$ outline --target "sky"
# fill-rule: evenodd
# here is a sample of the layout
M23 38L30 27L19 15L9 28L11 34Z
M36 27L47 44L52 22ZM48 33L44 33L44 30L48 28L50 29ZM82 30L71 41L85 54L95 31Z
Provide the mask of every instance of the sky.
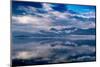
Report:
M73 32L74 30L79 29L87 30L88 29L95 29L95 19L96 19L95 15L96 7L94 6L85 5L71 4L63 4L49 3L33 2L16 1L13 1L12 6L12 28L13 26L12 30L15 31L32 32L32 33L37 32L39 32L41 30L48 31L52 31L49 29L54 28L58 31L55 32L60 32L61 30L65 28L69 29ZM72 29L70 28L76 28L73 30L71 30Z

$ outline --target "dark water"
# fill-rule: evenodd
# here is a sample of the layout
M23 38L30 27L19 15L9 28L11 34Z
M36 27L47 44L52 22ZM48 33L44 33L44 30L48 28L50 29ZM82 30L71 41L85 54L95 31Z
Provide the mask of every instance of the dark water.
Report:
M75 39L77 40L68 39L61 37L55 38L51 37L53 38L35 38L19 37L15 37L17 38L13 38L12 41L13 42L12 45L12 65L15 66L31 65L44 64L62 63L77 62L82 62L95 61L96 59L96 53L95 55L96 51L96 44L95 39Z

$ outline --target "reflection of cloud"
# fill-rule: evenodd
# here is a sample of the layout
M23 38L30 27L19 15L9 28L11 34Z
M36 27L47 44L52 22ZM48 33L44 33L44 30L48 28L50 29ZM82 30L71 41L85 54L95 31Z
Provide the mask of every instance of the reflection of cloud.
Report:
M22 52L18 52L16 55L16 58L21 59L19 58L24 59L28 59L32 57L33 57L32 53L27 51L20 51Z
M49 60L47 61L51 60L50 63L62 62L75 61L75 58L69 59L68 58L76 56L78 56L82 55L82 57L77 58L76 61L80 60L80 61L87 58L90 59L88 60L92 59L91 54L95 53L95 47L94 46L84 45L80 45L80 46L75 44L75 46L73 46L67 45L68 44L72 44L71 42L66 42L66 46L65 44L64 46L63 44L58 42L58 45L56 41L56 43L57 45L52 46L53 43L48 42L50 43L46 43L42 44L44 43L40 44L39 42L34 42L26 44L21 44L18 46L14 45L13 47L15 51L14 50L15 55L13 55L14 60L15 58L20 59L30 59L34 58L32 59L43 58L39 60L41 61L44 60ZM86 54L87 54L87 56L83 56ZM89 56L91 57L86 57ZM73 44L74 45L74 42ZM16 51L17 50L19 51Z
M86 62L84 61L95 61L96 57L94 56L83 56L79 57L70 59L66 59L66 57L60 57L54 60L49 62L50 63L54 63L67 62L77 62L78 60L78 62L82 61Z
M31 51L22 51L16 52L16 56L14 56L18 59L30 59L35 58L33 59L38 58L44 58L48 56L49 56L50 52L51 51L47 48L46 50L46 48L42 48L41 46L41 48L37 47L38 48L35 48Z
M93 61L97 58L94 56L83 56L76 58L69 61L89 61L93 60Z

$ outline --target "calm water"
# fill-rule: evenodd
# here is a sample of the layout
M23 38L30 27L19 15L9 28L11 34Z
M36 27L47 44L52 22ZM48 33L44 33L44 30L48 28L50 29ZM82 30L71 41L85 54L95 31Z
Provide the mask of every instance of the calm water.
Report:
M91 39L91 40L87 38L87 41L85 37L85 39L75 39L77 40L68 39L61 37L55 38L51 37L53 38L34 38L20 37L16 37L11 41L13 41L12 46L12 57L13 61L12 61L14 66L26 65L30 65L45 64L59 63L70 62L80 62L91 61L95 61L96 58L95 53L96 53L95 44L96 44L95 39Z

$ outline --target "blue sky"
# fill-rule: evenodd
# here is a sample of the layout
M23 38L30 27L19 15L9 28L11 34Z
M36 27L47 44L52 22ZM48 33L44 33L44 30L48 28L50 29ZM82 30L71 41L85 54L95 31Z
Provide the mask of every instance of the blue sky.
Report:
M75 4L77 5L73 4L59 4L51 3L51 7L56 10L59 11L64 11L71 10L78 13L90 12L91 11L95 12L96 8L95 6L83 5L79 5ZM13 8L15 8L19 6L32 6L38 8L42 8L42 3L38 2L34 2L34 5L33 2L23 2L13 1L13 5L14 3Z
M18 31L23 30L24 32L24 29L28 29L25 31L32 31L32 30L36 32L40 30L50 31L48 30L52 27L53 27L60 31L61 30L64 28L69 28L73 27L77 29L89 29L94 28L95 30L95 18L96 20L95 14L96 8L95 6L83 5L68 4L64 4L50 3L33 2L29 2L17 1L13 1L12 6L12 18L14 30L20 30Z
M67 7L68 9L79 13L89 12L92 11L90 12L95 12L95 6L88 6L76 5L67 5Z

